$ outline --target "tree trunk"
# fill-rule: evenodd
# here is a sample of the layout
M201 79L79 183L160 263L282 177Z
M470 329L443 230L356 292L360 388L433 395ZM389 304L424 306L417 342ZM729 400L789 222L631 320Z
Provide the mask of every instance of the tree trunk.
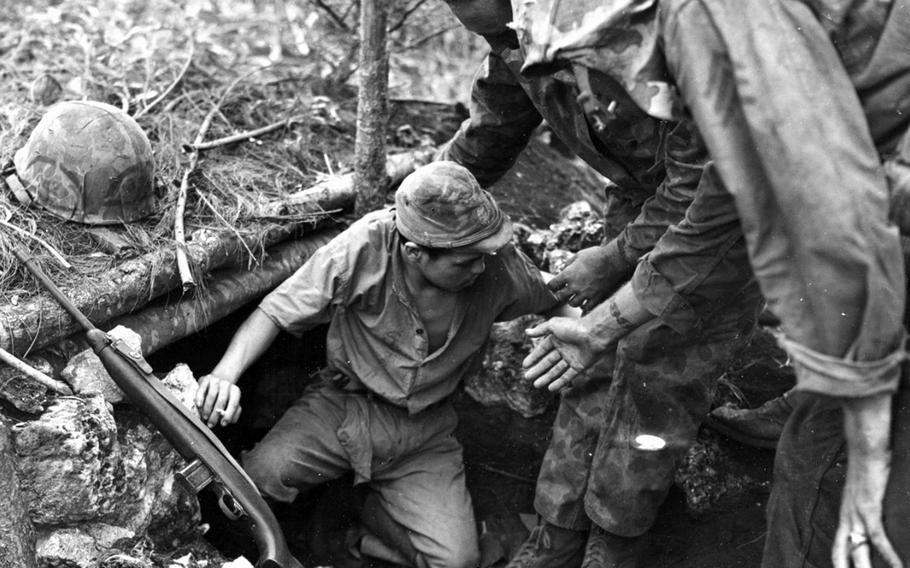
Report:
M359 217L383 206L388 185L386 166L385 131L388 120L388 72L389 68L386 26L387 19L386 0L362 0L360 20L359 87L356 137L355 142L355 186L357 194L354 214Z

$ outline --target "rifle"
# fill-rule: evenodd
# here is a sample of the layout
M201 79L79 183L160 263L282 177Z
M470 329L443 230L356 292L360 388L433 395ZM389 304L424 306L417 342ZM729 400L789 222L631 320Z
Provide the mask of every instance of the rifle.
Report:
M95 327L63 293L35 262L17 247L13 247L14 255L54 298L84 329L87 341L117 385L124 391L132 403L143 411L188 464L176 473L176 477L196 493L210 485L217 494L219 506L226 516L233 519L243 518L256 544L259 554L256 568L303 568L298 560L291 555L277 519L251 480L214 433L181 403L152 372L151 368L139 352L132 350L121 340L113 337Z

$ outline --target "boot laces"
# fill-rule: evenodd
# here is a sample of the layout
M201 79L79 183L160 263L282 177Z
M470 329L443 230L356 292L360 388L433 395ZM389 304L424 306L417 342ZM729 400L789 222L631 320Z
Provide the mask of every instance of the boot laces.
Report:
M511 561L510 566L514 565L516 568L526 566L532 566L537 559L541 550L548 550L551 546L551 539L549 533L545 530L546 526L544 523L533 528L531 533L528 538Z

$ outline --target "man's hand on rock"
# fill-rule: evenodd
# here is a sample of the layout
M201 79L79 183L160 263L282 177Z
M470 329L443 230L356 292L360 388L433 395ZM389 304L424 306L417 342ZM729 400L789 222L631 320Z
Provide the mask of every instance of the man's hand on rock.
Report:
M195 398L195 403L202 419L211 428L218 424L225 426L236 422L239 418L242 410L240 404L240 388L235 384L210 374L200 378Z

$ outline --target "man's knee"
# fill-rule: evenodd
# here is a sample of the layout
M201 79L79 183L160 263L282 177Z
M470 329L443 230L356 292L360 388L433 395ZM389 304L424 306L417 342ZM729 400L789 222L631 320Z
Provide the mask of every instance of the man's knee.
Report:
M428 534L420 536L413 541L414 546L418 550L417 563L420 568L475 568L480 562L479 540L473 522L459 527L440 527L436 534Z
M457 546L442 548L431 555L427 554L422 554L418 555L418 562L419 568L476 568L479 564L481 555L475 538L472 544L465 543Z
M274 501L290 503L297 497L299 491L286 483L289 478L285 459L287 452L272 446L259 444L252 450L243 456L242 463L244 469L249 477L264 496Z

